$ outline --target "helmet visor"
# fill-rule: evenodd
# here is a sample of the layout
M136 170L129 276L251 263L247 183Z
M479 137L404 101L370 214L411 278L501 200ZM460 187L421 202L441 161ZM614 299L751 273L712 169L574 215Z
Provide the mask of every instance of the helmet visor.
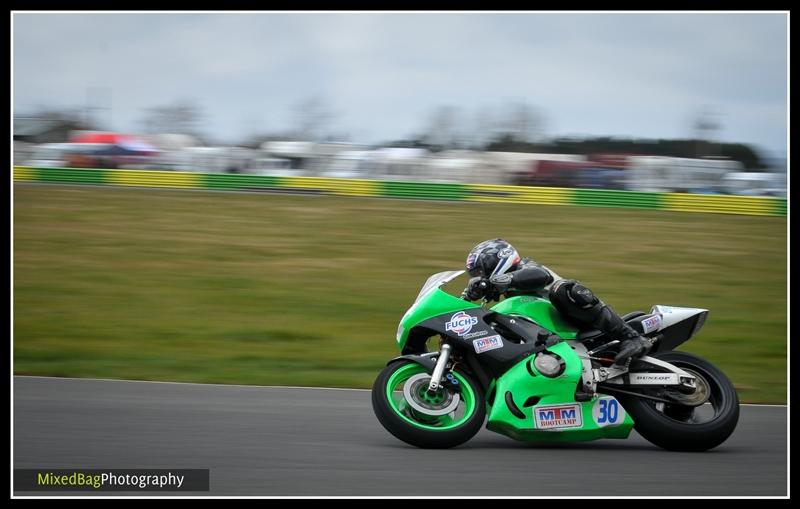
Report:
M466 267L467 271L471 277L482 276L484 275L480 262L480 258L479 253L471 252L468 256L466 262Z

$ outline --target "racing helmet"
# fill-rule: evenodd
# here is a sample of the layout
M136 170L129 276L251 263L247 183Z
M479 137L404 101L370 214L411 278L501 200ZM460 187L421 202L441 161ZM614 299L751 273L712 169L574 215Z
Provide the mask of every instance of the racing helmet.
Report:
M509 243L502 239L492 239L480 243L473 248L468 255L466 261L466 268L472 278L477 276L488 278L495 275L499 275L516 270L521 259L516 249Z

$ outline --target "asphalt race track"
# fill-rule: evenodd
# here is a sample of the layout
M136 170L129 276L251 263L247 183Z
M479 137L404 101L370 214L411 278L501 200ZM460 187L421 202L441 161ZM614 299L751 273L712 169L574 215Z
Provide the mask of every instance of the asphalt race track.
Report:
M14 468L132 468L210 468L210 492L176 493L180 495L299 496L787 496L787 408L782 406L742 406L738 428L728 442L706 453L677 453L660 450L634 432L629 439L554 445L526 444L485 430L464 445L451 450L422 450L403 444L383 429L372 412L369 391L328 389L211 385L30 377L16 376L14 380ZM18 492L14 495L46 495L54 492ZM102 495L128 495L132 492L103 492ZM72 490L69 495L86 495Z

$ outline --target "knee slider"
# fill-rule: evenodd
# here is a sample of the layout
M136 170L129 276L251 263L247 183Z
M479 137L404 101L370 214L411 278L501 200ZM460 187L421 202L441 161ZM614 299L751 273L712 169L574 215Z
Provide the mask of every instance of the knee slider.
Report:
M569 300L583 309L588 309L598 304L599 300L591 291L591 290L579 283L575 282L567 288L567 296Z

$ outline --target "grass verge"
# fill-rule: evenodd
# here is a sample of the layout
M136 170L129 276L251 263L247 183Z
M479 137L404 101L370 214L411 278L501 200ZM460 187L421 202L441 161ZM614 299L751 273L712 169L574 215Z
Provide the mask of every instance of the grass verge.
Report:
M708 308L711 312L703 331L681 348L709 359L730 375L745 402L784 403L786 399L787 333L787 218L559 206L433 202L383 199L15 184L14 189L14 372L18 374L249 384L369 387L386 361L397 354L394 335L399 320L430 273L461 268L467 252L481 240L499 236L563 276L581 280L620 313L660 304Z

